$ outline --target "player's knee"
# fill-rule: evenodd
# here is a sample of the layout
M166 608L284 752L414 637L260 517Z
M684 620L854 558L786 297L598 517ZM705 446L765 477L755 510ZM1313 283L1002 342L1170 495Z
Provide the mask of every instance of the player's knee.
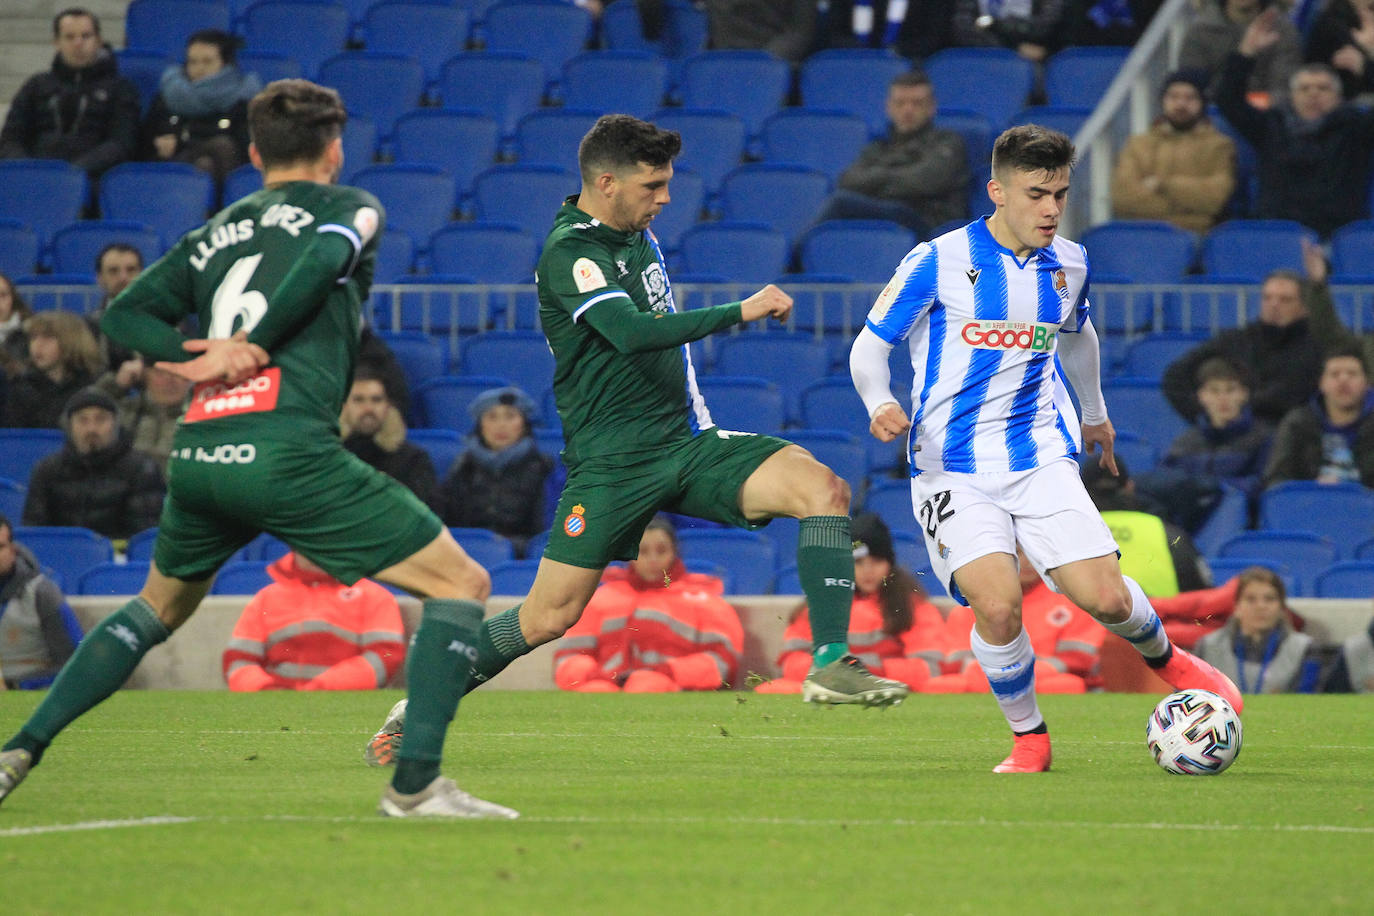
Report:
M451 566L445 568L439 579L430 589L430 597L483 601L490 595L491 587L490 575L484 568L470 558L464 556L460 559L455 559Z
M1004 645L1016 638L1023 627L1020 602L998 597L991 597L979 601L975 606L981 629L985 632L987 641L995 645Z
M812 487L808 486L805 495L808 503L806 511L807 515L849 515L852 492L849 483L827 468L823 468L823 473L817 482L819 485Z
M1083 608L1100 621L1108 623L1117 623L1125 621L1132 611L1132 598L1124 583L1113 583L1100 586L1092 600L1092 606Z

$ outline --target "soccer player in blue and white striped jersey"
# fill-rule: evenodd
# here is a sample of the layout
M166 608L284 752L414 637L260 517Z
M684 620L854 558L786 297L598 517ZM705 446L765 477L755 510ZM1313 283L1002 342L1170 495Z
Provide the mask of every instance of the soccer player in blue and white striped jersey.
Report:
M1006 130L995 143L988 191L995 213L917 247L906 256L870 312L850 354L853 379L871 417L871 433L884 442L906 433L914 512L923 529L932 566L954 597L975 611L971 646L1015 735L1013 750L995 772L1038 772L1050 769L1049 734L1035 698L1033 649L1021 625L1017 551L1018 541L1043 578L1110 629L1129 640L1171 686L1210 689L1241 709L1240 694L1225 676L1172 644L1139 584L1121 574L1116 543L1082 486L1074 458L1084 449L1101 450L1100 463L1115 474L1114 435L1100 386L1098 340L1090 317L1088 257L1082 245L1056 237L1070 183L1075 148L1067 136L1034 124ZM888 356L894 344L907 339L915 374L911 419L891 395ZM1083 408L1082 424L1068 396L1066 374Z

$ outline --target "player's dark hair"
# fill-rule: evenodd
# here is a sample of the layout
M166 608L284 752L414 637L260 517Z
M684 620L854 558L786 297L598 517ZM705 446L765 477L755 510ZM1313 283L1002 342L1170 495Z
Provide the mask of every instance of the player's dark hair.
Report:
M668 165L681 150L681 137L678 132L659 128L651 123L623 114L611 114L600 117L580 142L578 150L579 169L583 183L591 185L598 175L608 171L617 173L636 168L641 163L657 168Z
M1324 353L1322 363L1323 369L1333 360L1347 358L1357 360L1363 371L1368 377L1370 369L1365 360L1365 356L1362 348L1358 341L1351 339L1342 342L1331 347Z
M127 243L119 242L112 242L102 247L96 256L94 263L95 272L99 274L102 269L103 261L107 254L111 252L130 253L136 256L140 270L145 266L142 252L136 247Z
M218 29L205 29L194 32L187 38L186 45L188 49L193 44L204 44L216 47L220 56L222 63L227 66L236 64L238 50L242 45L242 38Z
M335 90L301 79L288 79L271 82L249 102L248 121L251 138L265 167L280 167L316 161L323 155L330 142L341 134L347 115L339 94Z
M925 73L917 68L897 74L889 83L889 88L904 87L916 87L932 85L931 81Z
M1243 367L1224 357L1218 356L1208 358L1200 364L1195 373L1196 384L1198 388L1211 381L1234 381L1248 388L1252 387L1247 373Z
M1033 173L1048 173L1067 168L1071 169L1075 162L1075 148L1070 137L1060 132L1035 124L1026 124L1010 128L1002 133L995 142L992 155L992 172L994 176L1006 175L1012 170Z
M101 37L101 27L99 18L89 10L79 7L69 7L57 13L52 20L53 38L58 38L60 34L60 23L62 19L69 17L85 17L91 20L97 38Z

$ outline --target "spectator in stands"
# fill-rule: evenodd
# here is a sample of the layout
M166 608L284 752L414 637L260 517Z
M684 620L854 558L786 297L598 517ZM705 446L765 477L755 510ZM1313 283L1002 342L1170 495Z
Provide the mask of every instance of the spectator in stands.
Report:
M1041 63L1065 42L1071 27L1068 15L1071 6L1063 0L1009 0L1005 3L994 0L954 0L953 43L958 46L975 47L1005 47L1014 50L1020 57L1037 64Z
M24 328L25 321L32 315L32 311L7 275L0 271L0 375L8 378L21 374L28 365L28 338Z
M1024 552L1018 548L1019 575L1022 594L1021 617L1035 653L1037 693L1080 693L1102 685L1099 671L1101 651L1107 632L1095 619L1046 584ZM920 688L922 692L933 693L991 692L987 676L972 654L970 640L975 621L972 608L956 604L950 611L946 624L948 649L943 666L952 672L930 680Z
M1374 369L1374 330L1358 336L1346 325L1336 310L1328 283L1329 267L1322 249L1319 245L1304 242L1303 258L1308 280L1305 289L1311 332L1322 352L1327 353L1340 346L1352 343L1358 344L1361 350L1366 371Z
M1197 400L1202 407L1194 425L1175 438L1159 468L1137 475L1137 489L1163 505L1166 517L1190 532L1196 532L1212 513L1221 498L1223 484L1241 490L1252 498L1258 495L1274 431L1271 425L1254 417L1249 405L1249 387L1242 369L1222 357L1210 357L1197 368Z
M49 685L82 638L81 628L57 585L41 573L38 560L28 548L14 540L14 530L8 518L0 514L0 689L39 689Z
M912 573L897 564L891 533L881 518L872 512L854 516L851 529L855 556L854 595L849 624L849 643L853 652L878 676L900 680L915 689L941 673L941 663L947 651L944 620ZM802 606L793 617L784 635L782 651L777 662L782 677L759 685L756 690L767 693L799 693L811 664L812 636L807 608Z
M937 226L967 217L968 166L963 139L957 132L934 126L936 103L933 87L926 75L912 70L894 77L887 92L886 111L891 125L888 136L869 143L838 179L837 188L822 207L817 219L881 219L901 223L925 240Z
M1072 8L1082 10L1081 14L1071 13L1071 21L1078 20L1077 30L1070 40L1070 45L1105 46L1133 46L1139 39L1164 0L1080 0Z
M67 439L61 451L41 459L31 472L23 514L24 525L73 526L89 528L111 539L124 539L142 530L157 525L165 490L164 478L154 459L133 449L130 438L118 427L116 402L97 388L87 388L74 395L66 407Z
M1241 93L1255 93L1265 103L1280 101L1290 90L1289 82L1302 60L1301 37L1296 28L1281 11L1264 0L1203 0L1201 10L1186 31L1179 54L1178 66L1185 69L1200 70L1208 74L1210 94L1217 96L1228 56L1243 46L1243 39L1254 22L1261 21L1273 36L1271 42L1250 52L1252 64L1243 75L1238 87Z
M1342 84L1343 98L1353 100L1364 94L1374 92L1374 3L1369 0L1328 0L1315 15L1308 29L1305 48L1305 61L1326 63L1335 70Z
M438 505L438 489L435 471L427 451L406 441L407 427L392 402L381 373L374 365L362 364L355 371L351 388L342 413L340 430L345 448L373 467L402 483L427 505L434 507Z
M1183 354L1164 369L1161 390L1177 413L1191 424L1202 410L1197 398L1197 372L1203 361L1219 356L1241 368L1253 383L1249 405L1256 418L1276 425L1287 411L1306 402L1314 394L1321 371L1321 351L1310 327L1302 277L1291 270L1271 271L1262 284L1258 320L1239 328L1226 330Z
M1206 76L1200 71L1178 71L1165 78L1161 93L1161 116L1147 132L1130 137L1117 159L1112 178L1112 202L1116 218L1167 220L1187 230L1203 234L1220 218L1234 189L1236 151L1232 140L1216 128L1206 116Z
M153 458L165 477L173 436L191 386L179 376L147 364L140 356L136 355L114 371L107 372L95 383L97 387L117 402L119 425L130 438L134 449Z
M811 51L816 32L817 5L813 0L705 0L710 46L714 49L761 49L794 64L800 63Z
M822 30L826 46L843 48L864 47L891 48L900 56L914 60L922 60L951 44L951 25L955 0L834 0L822 17Z
M1339 78L1327 64L1304 64L1291 76L1288 100L1263 110L1246 99L1246 80L1255 68L1258 55L1278 42L1280 31L1269 11L1255 19L1247 29L1237 51L1227 56L1215 95L1220 110L1230 124L1255 147L1259 166L1259 198L1254 216L1296 220L1309 226L1325 237L1339 226L1367 215L1374 131L1374 113L1342 102Z
M520 555L529 538L547 528L544 486L554 468L553 460L539 451L531 429L537 410L532 399L516 386L484 390L468 407L477 424L466 440L467 448L448 471L440 487L441 516L446 526L486 528L510 539Z
M68 8L57 14L53 21L55 56L50 70L27 79L13 99L0 138L0 158L45 158L65 160L95 176L114 165L134 157L140 102L136 85L118 74L116 60L101 38L99 21L93 13L81 8Z
M1162 517L1160 508L1137 495L1135 484L1122 457L1119 453L1115 457L1118 473L1115 477L1096 461L1089 460L1081 467L1081 476L1086 489L1118 545L1122 571L1139 583L1146 595L1152 598L1171 596L1184 591L1210 587L1210 572L1188 534L1176 525Z
M101 294L101 301L98 308L87 315L87 322L100 347L102 357L106 366L119 367L136 358L136 354L106 338L100 329L100 321L110 302L128 287L144 268L143 256L138 248L123 242L113 242L104 246L97 254L94 265L97 285Z
M1360 345L1352 341L1329 352L1324 362L1319 385L1319 395L1308 404L1291 410L1279 425L1272 453L1265 470L1265 485L1270 486L1286 480L1314 480L1320 483L1358 483L1374 489L1374 399Z
M301 555L290 551L267 568L273 582L254 595L237 621L221 662L229 690L245 692L276 689L307 690L368 690L383 687L402 668L406 649L403 620L397 601L386 588L366 578L347 586Z
M153 99L144 127L153 159L188 162L220 181L234 169L248 162L247 102L263 87L256 74L240 72L235 60L241 39L224 31L210 29L194 32L187 38L185 64L170 66L161 76L158 94Z
M1324 687L1325 692L1340 693L1374 693L1374 619L1371 620L1365 630L1345 640L1342 645Z
M1233 613L1225 626L1199 640L1196 651L1199 656L1232 679L1243 694L1314 692L1322 668L1311 636L1297 631L1288 616L1285 587L1280 577L1272 571L1261 567L1252 567L1240 572Z
M10 381L5 414L7 424L12 427L39 428L61 426L64 408L71 397L94 381L102 366L98 346L85 321L71 312L53 310L36 313L26 320L24 327L28 337L30 367Z
M743 632L737 611L722 599L722 581L716 577L685 572L673 525L660 515L648 524L641 538L638 557L626 567L608 567L580 619L562 636L554 656L554 681L560 689L573 691L647 693L718 689L733 683L743 650Z

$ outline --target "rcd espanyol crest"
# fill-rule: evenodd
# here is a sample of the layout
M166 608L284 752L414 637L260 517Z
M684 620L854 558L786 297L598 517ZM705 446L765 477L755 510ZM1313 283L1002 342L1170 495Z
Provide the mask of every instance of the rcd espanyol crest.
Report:
M653 311L664 312L675 312L675 306L670 288L661 265L656 261L647 266L642 273L642 279L644 290Z

